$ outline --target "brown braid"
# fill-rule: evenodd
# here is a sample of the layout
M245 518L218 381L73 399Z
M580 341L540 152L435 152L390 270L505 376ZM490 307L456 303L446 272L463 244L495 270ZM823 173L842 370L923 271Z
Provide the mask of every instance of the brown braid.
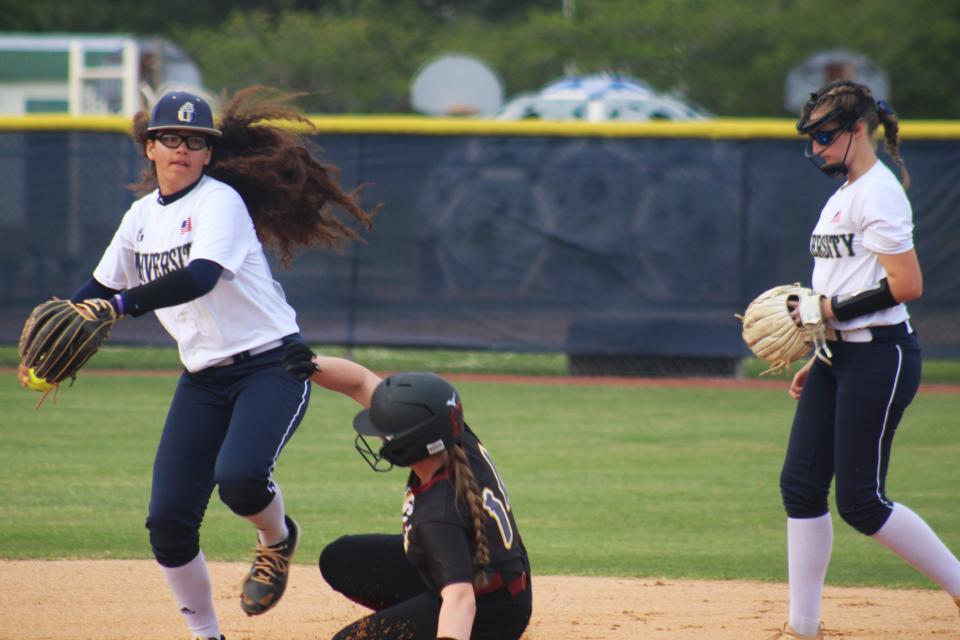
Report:
M489 580L483 568L489 564L489 550L486 535L486 513L483 507L479 486L469 464L462 446L456 445L449 449L448 458L448 464L453 482L457 501L461 500L468 505L473 523L474 543L474 554L473 561L475 589L481 589L487 586Z
M368 212L358 203L361 187L345 192L339 184L339 167L318 160L301 135L274 122L301 123L313 128L308 118L288 103L303 94L282 94L266 87L254 86L239 91L226 103L219 124L223 136L213 141L213 155L205 173L235 188L245 202L260 240L277 251L283 266L289 267L296 247L337 247L361 238L359 231L333 213L331 203L348 214L366 230L372 229L377 206ZM133 137L140 148L145 149L149 114L142 110L134 118ZM157 186L155 163L151 162L133 189L143 196Z
M901 178L901 182L905 190L909 189L911 182L910 177L899 149L899 120L892 111L889 113L879 110L878 115L880 121L883 125L884 131L884 143L885 149L898 166Z
M869 111L859 120L866 122L867 131L871 138L879 125L883 124L884 134L884 145L887 152L898 166L901 178L901 183L906 190L910 187L910 177L899 149L899 120L891 109L889 113L879 107ZM871 90L866 85L850 82L844 82L824 92L818 101L817 106L841 106L852 111L862 96L873 97Z

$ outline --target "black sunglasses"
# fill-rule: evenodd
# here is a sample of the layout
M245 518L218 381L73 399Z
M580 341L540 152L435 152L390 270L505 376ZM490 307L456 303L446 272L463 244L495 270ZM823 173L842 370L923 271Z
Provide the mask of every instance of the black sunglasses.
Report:
M838 135L846 130L844 127L836 127L828 130L820 130L808 133L809 136L813 141L822 146L828 146Z
M168 148L175 149L179 147L182 143L186 143L188 150L197 151L204 149L209 145L206 136L200 135L194 135L182 136L178 134L170 133L157 134L155 138L159 143Z

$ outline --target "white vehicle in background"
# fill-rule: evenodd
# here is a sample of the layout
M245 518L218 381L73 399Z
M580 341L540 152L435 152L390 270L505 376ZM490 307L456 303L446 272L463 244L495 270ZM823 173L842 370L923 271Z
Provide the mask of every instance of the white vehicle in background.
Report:
M566 77L550 83L539 92L522 94L506 103L497 116L501 120L540 119L544 120L601 122L609 121L688 120L702 120L712 117L709 113L674 96L657 92L646 83L640 80L616 74L599 74L595 75Z

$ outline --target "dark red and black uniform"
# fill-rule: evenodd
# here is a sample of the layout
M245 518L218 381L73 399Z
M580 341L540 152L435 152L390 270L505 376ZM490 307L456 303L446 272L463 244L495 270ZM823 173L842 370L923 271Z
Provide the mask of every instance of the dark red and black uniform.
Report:
M473 583L474 537L472 519L467 506L457 498L447 470L443 469L427 483L420 484L412 472L403 504L403 535L364 535L344 536L326 547L320 557L320 571L331 587L358 603L373 609L375 613L351 624L334 636L335 640L366 639L394 639L415 640L435 638L441 601L440 592L446 585L462 582ZM486 515L486 533L490 562L486 569L490 585L476 593L477 607L471 639L519 639L528 624L532 609L529 560L513 515L508 494L489 453L471 430L466 427L461 442L480 489Z

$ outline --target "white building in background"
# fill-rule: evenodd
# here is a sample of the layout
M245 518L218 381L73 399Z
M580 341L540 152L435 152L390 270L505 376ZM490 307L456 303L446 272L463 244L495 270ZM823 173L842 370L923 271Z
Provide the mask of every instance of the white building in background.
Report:
M130 116L147 104L152 104L155 95L163 86L172 85L202 88L202 77L195 63L179 48L167 40L112 34L37 34L0 32L0 115L20 115L36 113L55 113L77 115L102 115L117 114Z

